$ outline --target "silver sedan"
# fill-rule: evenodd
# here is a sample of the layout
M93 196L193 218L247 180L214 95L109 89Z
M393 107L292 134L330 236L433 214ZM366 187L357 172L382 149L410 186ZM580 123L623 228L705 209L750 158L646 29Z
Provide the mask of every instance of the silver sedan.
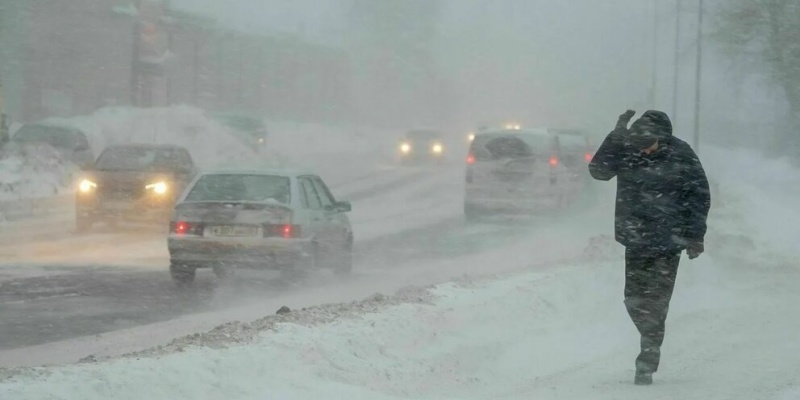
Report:
M171 220L168 247L171 259L170 270L172 278L180 286L192 284L197 268L212 268L218 276L226 276L236 268L271 269L294 273L317 267L328 268L339 274L348 274L352 268L353 231L346 213L352 209L350 203L336 200L323 180L316 174L282 170L223 170L200 174L189 186L178 200Z

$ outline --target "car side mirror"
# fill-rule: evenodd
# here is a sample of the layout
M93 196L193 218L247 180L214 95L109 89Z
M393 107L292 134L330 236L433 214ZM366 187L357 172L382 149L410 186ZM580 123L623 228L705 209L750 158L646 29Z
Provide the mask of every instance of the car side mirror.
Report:
M352 204L349 202L345 201L341 201L336 203L334 207L336 211L343 212L351 212L352 210Z

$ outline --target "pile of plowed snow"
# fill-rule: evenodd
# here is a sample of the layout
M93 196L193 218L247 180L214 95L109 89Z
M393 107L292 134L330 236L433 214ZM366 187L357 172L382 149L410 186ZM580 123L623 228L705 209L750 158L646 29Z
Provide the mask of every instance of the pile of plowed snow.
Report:
M78 127L89 136L90 143L97 157L107 146L134 143L163 144L172 144L187 147L198 165L203 168L210 168L223 165L237 165L248 162L255 162L255 155L228 130L206 116L202 110L188 106L172 106L174 107L146 109L123 107L101 109L91 115L64 119L51 119L49 122Z
M198 166L202 168L231 165L253 165L267 162L258 158L227 129L210 119L199 109L187 106L175 106L166 108L143 109L135 108L104 108L90 115L70 118L52 118L45 121L51 124L77 127L86 133L96 157L108 146L131 143L175 144L186 147L190 151ZM55 150L46 145L20 146L9 144L0 153L0 200L16 200L50 196L66 192L74 185L78 169L68 161L61 158Z
M29 144L23 145L10 144L0 149L0 201L5 201L53 196L63 193L71 186L72 178L78 170L68 162L62 159L58 152L50 146Z

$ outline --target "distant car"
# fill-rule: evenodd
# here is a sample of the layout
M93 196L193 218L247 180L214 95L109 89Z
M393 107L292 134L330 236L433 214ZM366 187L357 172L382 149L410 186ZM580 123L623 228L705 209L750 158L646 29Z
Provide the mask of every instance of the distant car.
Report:
M89 231L98 221L113 224L121 222L157 222L166 223L171 215L175 201L196 174L196 167L189 152L183 147L171 145L132 144L106 147L92 167L85 170L76 194L76 227L79 232Z
M218 276L227 276L234 268L271 269L292 274L319 267L332 269L336 274L349 274L352 268L353 231L346 213L352 209L350 203L336 200L319 175L299 172L275 170L233 170L203 173L193 182L177 202L170 225L168 245L171 260L170 269L172 279L179 285L192 284L197 268L212 268Z
M424 162L442 162L445 156L444 137L442 132L435 130L425 129L409 130L400 141L398 148L398 153L402 164L410 164Z
M557 134L547 130L524 130L515 128L511 129L491 130L477 133L470 145L467 161L465 183L464 211L466 219L472 219L485 215L497 213L515 213L532 214L562 208L575 198L585 183L562 160L561 137Z
M56 149L62 158L82 168L91 165L94 161L94 154L91 148L86 134L76 128L41 122L23 125L14 135L11 139L11 143L23 144L44 143Z
M589 138L588 134L583 131L575 129L552 129L551 131L559 136L561 155L561 160L567 164L573 165L582 169L586 169L586 165L590 162L593 156L593 147Z
M257 154L261 152L267 147L268 133L267 128L263 120L259 118L242 114L234 113L220 113L213 117L218 123L234 131L242 141Z

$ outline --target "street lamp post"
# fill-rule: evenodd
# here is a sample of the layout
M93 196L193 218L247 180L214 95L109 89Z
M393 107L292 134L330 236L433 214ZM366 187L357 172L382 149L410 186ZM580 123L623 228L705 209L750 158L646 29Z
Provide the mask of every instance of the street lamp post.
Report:
M649 101L651 109L655 109L656 101L656 96L658 73L658 0L653 0L653 43L651 80Z
M695 79L695 109L693 146L695 151L699 153L700 120L701 104L701 89L702 67L702 42L703 26L704 0L699 0L697 35L697 47Z
M679 80L679 69L680 47L681 10L682 0L676 0L676 20L674 45L675 45L674 57L673 76L672 112L672 119L677 122L678 110Z
M132 106L139 106L140 95L140 47L141 25L140 15L141 9L141 0L136 0L135 5L136 11L136 15L133 22L133 34L131 60L130 89L130 101Z

